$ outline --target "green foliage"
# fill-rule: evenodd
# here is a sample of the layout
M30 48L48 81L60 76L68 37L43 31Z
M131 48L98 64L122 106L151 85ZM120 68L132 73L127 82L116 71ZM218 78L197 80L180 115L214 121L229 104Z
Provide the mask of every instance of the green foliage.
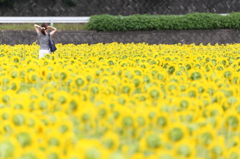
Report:
M211 13L199 13L191 13L184 15L147 15L149 14L141 15L138 14L129 16L115 16L106 14L100 15L95 15L90 17L90 20L85 29L91 30L104 31L138 31L161 30L184 30L182 29L188 30L195 29L193 30L204 29L240 29L240 13L231 13L225 16L217 14Z
M11 6L12 7L16 1L17 0L0 0L0 5L4 5Z
M15 4L16 0L0 0L0 5L4 5L11 6L11 7ZM76 6L76 3L72 0L62 0L63 3L68 6L72 7Z
M76 3L74 1L70 0L62 0L64 4L66 4L68 6L72 7L76 6Z

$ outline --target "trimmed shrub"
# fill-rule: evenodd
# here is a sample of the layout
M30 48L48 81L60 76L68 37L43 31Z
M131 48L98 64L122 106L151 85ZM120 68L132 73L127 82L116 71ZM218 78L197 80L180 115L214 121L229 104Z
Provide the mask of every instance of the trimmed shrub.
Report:
M129 16L115 16L107 14L91 16L86 28L89 30L106 31L139 31L160 30L179 30L186 29L190 30L192 29L196 30L201 29L240 29L240 13L231 13L225 16L217 14L211 13L199 13L191 13L184 15L147 15L149 14L141 15L138 14Z

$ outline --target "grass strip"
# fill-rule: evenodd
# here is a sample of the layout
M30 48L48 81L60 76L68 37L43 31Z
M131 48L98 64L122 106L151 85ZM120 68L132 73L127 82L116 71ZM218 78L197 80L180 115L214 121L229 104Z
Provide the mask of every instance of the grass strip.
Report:
M34 30L34 24L32 23L22 24L16 23L18 24L13 23L15 24L0 24L0 30ZM57 28L57 29L61 31L62 30L86 30L85 28L86 24L85 23L81 23L65 24L56 23L52 25ZM37 24L40 25L42 24ZM48 25L50 25L49 23Z

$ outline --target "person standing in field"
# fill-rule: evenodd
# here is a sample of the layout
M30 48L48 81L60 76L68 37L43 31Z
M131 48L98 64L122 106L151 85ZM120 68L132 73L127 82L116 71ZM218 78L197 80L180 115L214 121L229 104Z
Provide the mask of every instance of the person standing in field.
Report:
M44 23L40 26L36 24L34 24L34 27L38 35L38 39L40 43L39 58L39 59L43 57L47 54L50 53L49 44L49 40L52 35L57 31L57 29L51 26L49 26L45 23ZM53 30L49 33L46 31L46 30L49 28ZM51 35L49 37L48 33L49 34Z

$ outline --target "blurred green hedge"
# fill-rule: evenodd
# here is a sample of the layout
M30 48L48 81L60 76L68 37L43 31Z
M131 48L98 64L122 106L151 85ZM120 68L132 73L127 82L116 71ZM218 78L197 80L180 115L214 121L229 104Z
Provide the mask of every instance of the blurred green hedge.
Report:
M13 7L13 6L17 0L0 0L0 6L3 5L11 7ZM76 6L76 3L74 1L70 0L62 0L62 2L66 5L70 7L72 7ZM53 0L52 0L52 1L56 2Z
M191 13L184 15L147 15L149 14L141 15L138 14L129 16L116 16L105 14L101 15L97 15L91 16L89 21L85 29L91 30L104 31L138 31L161 30L181 30L183 29L188 30L192 29L196 30L201 29L240 29L240 13L236 12L231 13L225 16L217 14L211 13L195 13Z
M0 0L0 5L2 5L13 6L16 1L17 0Z

